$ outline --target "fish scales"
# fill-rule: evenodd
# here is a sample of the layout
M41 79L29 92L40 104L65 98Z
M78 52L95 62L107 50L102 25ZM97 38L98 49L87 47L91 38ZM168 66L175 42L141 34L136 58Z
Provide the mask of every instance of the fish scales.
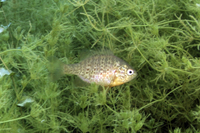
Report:
M79 63L75 64L64 65L63 68L63 73L66 74L73 74L78 76L84 81L89 83L93 83L93 82L99 85L112 87L120 85L129 81L136 77L137 74L135 70L126 63L126 62L119 58L113 55L94 55L84 60Z

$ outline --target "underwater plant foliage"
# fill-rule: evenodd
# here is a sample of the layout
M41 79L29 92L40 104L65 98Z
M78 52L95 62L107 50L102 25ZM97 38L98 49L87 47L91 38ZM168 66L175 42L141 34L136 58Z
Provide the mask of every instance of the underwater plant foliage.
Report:
M5 75L0 78L0 132L13 132L20 133L33 132L62 133L66 132L101 133L108 133L112 132L121 133L151 133L160 132L165 133L196 132L200 132L200 104L199 100L200 90L200 62L199 58L200 54L200 3L196 0L125 0L45 0L24 1L11 0L7 1L3 1L0 10L0 27L7 26L11 23L9 27L3 29L0 35L0 67L13 72L9 75ZM107 92L105 87L102 87L95 84L83 85L77 84L77 77L72 75L65 75L53 83L49 76L49 64L48 57L53 56L57 57L62 63L69 64L78 63L81 59L81 52L85 50L100 50L102 49L109 49L116 56L124 60L136 69L138 74L137 78L120 86L112 87Z

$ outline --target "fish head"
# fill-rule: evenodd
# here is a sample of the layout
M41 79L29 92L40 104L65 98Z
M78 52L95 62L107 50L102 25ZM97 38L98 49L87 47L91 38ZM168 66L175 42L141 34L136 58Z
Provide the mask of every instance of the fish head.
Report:
M137 75L136 71L131 67L128 65L127 64L117 67L114 72L115 74L114 78L111 84L110 83L110 87L117 86L125 83L130 81L136 77Z

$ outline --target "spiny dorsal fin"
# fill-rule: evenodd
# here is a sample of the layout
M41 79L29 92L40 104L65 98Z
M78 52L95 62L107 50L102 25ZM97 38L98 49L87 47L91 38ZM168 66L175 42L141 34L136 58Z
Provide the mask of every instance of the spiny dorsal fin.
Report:
M108 49L94 50L89 50L85 49L83 50L79 53L80 59L80 61L82 61L88 58L98 55L114 55L112 51Z

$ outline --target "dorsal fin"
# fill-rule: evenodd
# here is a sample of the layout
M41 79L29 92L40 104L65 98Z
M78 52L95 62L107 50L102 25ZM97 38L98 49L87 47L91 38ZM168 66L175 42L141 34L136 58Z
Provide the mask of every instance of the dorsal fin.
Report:
M91 57L98 55L114 55L112 51L108 49L94 50L89 50L85 49L83 50L79 53L80 59L80 61L84 60Z

